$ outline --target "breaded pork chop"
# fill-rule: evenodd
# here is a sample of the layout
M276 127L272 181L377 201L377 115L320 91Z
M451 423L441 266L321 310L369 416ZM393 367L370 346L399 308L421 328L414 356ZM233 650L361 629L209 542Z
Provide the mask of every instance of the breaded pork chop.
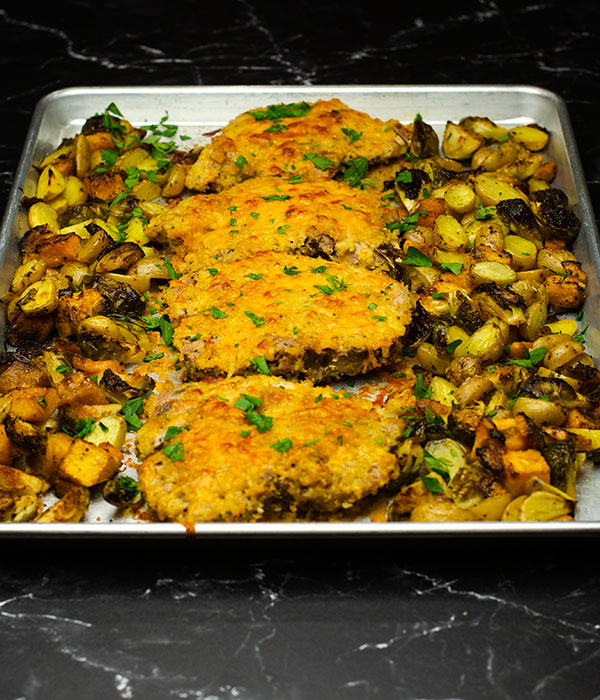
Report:
M405 427L404 420L355 395L316 388L308 382L289 382L279 378L256 375L251 377L207 381L190 384L150 397L144 411L149 416L137 435L137 450L142 462L139 468L140 484L148 503L161 519L185 522L278 520L344 511L397 478L400 467L393 450Z
M351 108L335 98L311 103L303 102L286 105L271 105L264 109L255 109L239 115L226 125L201 152L196 162L191 166L186 181L187 188L197 191L218 191L249 178L268 175L313 178L331 178L350 161L356 158L365 159L369 162L381 162L400 155L405 150L404 141L400 135L401 125L395 120L383 121Z
M186 274L171 281L164 297L172 321L179 320L174 336L174 344L184 357L184 372L188 378L194 379L259 371L291 377L306 377L315 382L363 373L389 364L395 360L402 348L402 338L411 318L412 296L404 285L379 272L365 270L356 266L273 252L262 252L247 258Z
M398 247L397 236L386 228L386 223L395 220L397 211L383 204L379 195L333 181L321 180L293 184L280 178L264 177L247 181L218 194L202 194L186 198L175 207L153 218L144 231L152 239L169 244L183 256L188 254L192 266L209 267L267 250L316 256L346 261L372 269L380 267L390 268L390 259Z

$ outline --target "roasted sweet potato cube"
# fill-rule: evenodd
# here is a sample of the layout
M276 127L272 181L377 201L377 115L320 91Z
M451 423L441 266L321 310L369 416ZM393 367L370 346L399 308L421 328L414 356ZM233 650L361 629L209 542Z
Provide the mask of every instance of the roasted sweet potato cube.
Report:
M42 260L48 268L56 268L68 262L77 260L83 242L76 233L57 233L46 226L41 225L33 228L25 234L20 243L20 249L23 256L23 261L26 262L34 257Z
M99 405L108 403L107 399L102 391L96 383L82 371L75 371L68 376L57 387L59 394L59 405L62 406L68 405L72 406L79 405Z
M25 388L16 389L10 392L11 402L10 414L25 421L35 423L42 423L50 418L58 406L59 396L57 390L52 387L29 387Z
M122 177L117 172L105 172L101 173L91 172L84 176L83 181L86 191L91 198L98 199L104 201L111 201L122 192L127 192Z
M82 519L86 512L89 504L90 494L88 488L77 486L72 488L58 501L47 509L36 520L36 522L44 523L61 522L78 522Z
M58 472L59 476L69 480L79 485L89 487L110 479L119 468L121 459L121 453L113 447L107 444L95 445L77 437L72 443L69 451L60 466Z
M45 480L54 483L59 467L69 451L73 440L69 435L63 432L48 433L45 451L32 457L28 461L28 468L35 474Z
M526 492L526 486L528 481L533 477L537 477L545 482L550 483L550 467L540 452L532 449L505 452L503 459L504 468L500 476L500 480L505 487L513 496L518 496Z
M99 131L94 133L85 135L90 151L103 150L112 150L116 147L112 136L109 132Z
M23 387L42 387L51 385L47 373L24 360L20 360L10 357L10 362L4 368L0 375L0 394L8 394L11 390Z
M56 312L56 326L59 337L66 338L75 334L78 324L83 320L91 316L101 315L105 312L107 304L103 296L96 289L88 289L68 295L64 295L60 298Z

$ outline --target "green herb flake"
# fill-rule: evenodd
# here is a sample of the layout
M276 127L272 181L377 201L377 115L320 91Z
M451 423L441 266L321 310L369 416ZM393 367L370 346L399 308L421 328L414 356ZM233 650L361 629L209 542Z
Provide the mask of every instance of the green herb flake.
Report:
M446 270L453 273L454 275L458 275L462 270L464 264L457 262L445 262L440 264L441 270Z
M143 359L144 362L150 362L157 359L164 357L164 352L158 352L160 353L155 353L146 355Z
M452 342L445 345L445 349L449 354L453 354L457 347L462 343L462 339L457 339L453 341Z
M264 196L261 198L265 201L285 201L290 199L292 197L289 195L284 195L286 194L278 195L274 194L272 195Z
M162 451L171 461L177 461L183 459L184 453L182 442L180 441L165 446Z
M433 261L418 249L416 247L410 246L406 252L406 256L404 260L402 260L402 264L411 265L422 267L433 267Z
M349 138L349 143L352 144L356 141L362 137L362 132L357 132L356 130L349 128L341 128L342 132Z
M415 398L419 399L424 398L430 398L432 392L431 388L426 385L422 375L416 374L416 380L414 390L414 394Z
M258 373L266 375L271 375L271 372L268 366L264 355L259 355L251 360L251 365Z
M142 412L145 400L145 397L137 397L127 401L123 407L123 414L128 426L132 430L137 430L143 425L138 415Z
M165 260L165 266L169 275L169 279L180 279L183 275L183 273L179 273L174 270L170 257L166 255Z
M488 208L481 204L475 210L475 217L479 220L486 220L492 218L493 214Z
M396 182L407 183L412 183L413 179L413 176L411 171L410 170L406 170L396 174L398 175L394 178Z
M350 160L344 172L342 179L352 187L356 187L364 189L363 179L366 177L368 171L369 163L366 157L362 156L359 156Z
M310 160L318 169L322 170L326 170L335 164L334 162L327 158L314 153L303 154L303 160Z
M423 476L420 478L426 489L433 493L443 493L444 491L442 484L440 484L439 480L434 477L427 476Z
M270 445L271 448L281 453L285 452L292 448L293 444L291 438L284 438Z
M250 311L245 311L244 313L248 316L255 326L259 327L263 325L265 323L265 319L262 317L257 316L257 315Z
M304 101L299 103L279 104L270 105L265 108L248 112L253 116L256 121L270 120L276 122L285 118L297 118L305 116L313 106Z
M166 432L164 437L164 441L168 441L174 437L175 437L181 433L184 429L184 428L177 426L169 426Z

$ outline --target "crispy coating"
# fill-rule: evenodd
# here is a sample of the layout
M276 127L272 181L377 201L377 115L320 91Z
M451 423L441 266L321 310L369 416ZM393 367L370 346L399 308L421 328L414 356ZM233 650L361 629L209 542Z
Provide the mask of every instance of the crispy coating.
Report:
M400 155L405 149L400 133L401 125L395 120L383 121L351 108L336 98L312 103L295 103L290 111L273 104L268 109L252 110L236 117L223 128L202 151L188 173L186 184L189 189L197 191L219 191L245 179L268 175L293 176L313 179L333 177L344 165L354 158L361 157L371 162L381 162ZM293 113L298 116L282 117L277 115Z
M334 262L322 264L309 257L263 252L251 257L193 273L171 281L165 297L170 318L181 320L175 331L174 344L184 357L187 378L199 379L212 375L232 375L257 370L291 377L296 376L307 377L314 382L362 373L388 364L396 358L401 348L401 339L411 318L412 298L405 286L384 274Z
M276 520L330 513L340 509L347 510L365 497L375 493L399 475L399 465L393 450L405 427L404 421L366 400L349 393L317 388L308 382L293 383L277 378L258 375L253 377L213 380L189 384L151 397L144 409L149 418L137 434L137 450L143 461L139 469L140 483L148 503L162 519L184 522Z
M380 267L389 268L389 263L380 251L397 245L397 236L385 228L386 223L395 219L398 213L382 203L379 194L351 187L345 183L324 180L296 183L277 178L263 177L247 181L219 194L195 195L185 199L172 209L153 218L145 230L149 238L168 243L183 256L188 254L188 263L193 266L210 267L219 262L226 262L266 250L297 253L346 261L372 269Z

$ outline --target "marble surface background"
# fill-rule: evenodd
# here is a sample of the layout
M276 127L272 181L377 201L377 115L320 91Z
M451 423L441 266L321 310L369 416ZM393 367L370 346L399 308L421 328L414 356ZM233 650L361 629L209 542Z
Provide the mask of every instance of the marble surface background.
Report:
M203 542L69 541L4 540L0 547L0 698L10 700L80 699L301 700L551 700L600 698L600 577L597 539L484 539L460 540ZM312 84L528 84L550 89L563 97L569 109L596 215L600 214L600 140L597 133L600 102L600 8L590 2L456 0L441 7L433 3L383 5L351 0L314 3L231 0L162 3L70 0L38 6L9 2L0 7L0 56L3 66L0 107L0 199L5 203L35 103L46 93L60 88L81 85Z

